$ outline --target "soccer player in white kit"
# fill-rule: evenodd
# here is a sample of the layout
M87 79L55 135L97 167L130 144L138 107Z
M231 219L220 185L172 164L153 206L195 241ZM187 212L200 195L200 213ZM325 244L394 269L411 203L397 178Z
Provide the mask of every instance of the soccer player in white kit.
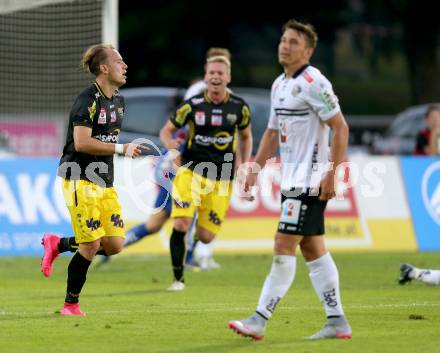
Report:
M256 182L258 172L275 153L279 146L281 165L281 213L278 229L275 235L274 255L271 270L264 283L260 296L256 312L246 319L229 321L228 325L231 329L244 336L258 340L263 338L267 322L271 317L276 307L293 282L296 269L296 248L299 247L306 261L313 286L325 310L327 320L323 328L308 339L339 338L351 338L352 331L343 311L340 295L338 270L324 243L324 212L327 201L335 196L335 170L344 159L348 142L348 128L331 85L318 69L308 64L316 46L317 36L312 26L290 19L283 27L281 39L278 48L279 63L283 66L284 72L273 83L271 95L271 111L268 126L261 141L254 164L247 173L243 191L249 191ZM332 136L329 142L330 130Z

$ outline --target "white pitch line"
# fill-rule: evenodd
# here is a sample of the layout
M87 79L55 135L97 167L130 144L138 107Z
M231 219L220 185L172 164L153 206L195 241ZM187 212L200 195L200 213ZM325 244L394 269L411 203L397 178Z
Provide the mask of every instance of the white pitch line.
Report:
M229 305L231 304L201 304L196 306L187 307L183 309L178 306L168 306L153 308L147 308L144 310L132 310L128 311L124 310L107 310L96 312L96 314L121 314L134 313L138 314L171 313L186 313L209 312L219 312L226 311L247 312L255 310L255 307L238 307L234 308ZM440 303L404 303L400 304L380 304L362 305L364 304L345 305L344 308L357 309L374 309L407 308L438 307L440 307ZM31 312L17 311L0 311L0 316L8 316L6 315L17 316L48 315L55 314L55 311L35 311ZM322 309L322 306L309 306L305 307L291 306L280 306L278 310L283 311L312 310L318 310Z

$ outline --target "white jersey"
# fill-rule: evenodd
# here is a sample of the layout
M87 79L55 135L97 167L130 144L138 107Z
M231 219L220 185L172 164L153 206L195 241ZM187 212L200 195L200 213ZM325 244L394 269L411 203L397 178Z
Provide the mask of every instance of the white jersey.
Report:
M311 66L305 66L291 77L287 77L283 73L273 82L271 94L271 109L268 128L279 130L279 136L281 163L281 190L289 190L295 187L302 187L311 188L318 187L322 178L322 174L327 171L329 159L329 137L330 127L323 122L336 115L340 110L337 98L333 91L331 83L323 76L319 70Z
M194 83L189 87L185 93L184 98L184 100L187 100L201 93L207 89L207 84L205 81L201 80Z

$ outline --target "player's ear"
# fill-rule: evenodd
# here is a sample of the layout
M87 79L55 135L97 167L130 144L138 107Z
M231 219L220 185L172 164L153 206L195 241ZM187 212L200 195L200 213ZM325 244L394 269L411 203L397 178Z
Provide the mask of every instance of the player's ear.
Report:
M100 64L99 66L100 72L104 74L108 74L109 71L108 68L106 64Z

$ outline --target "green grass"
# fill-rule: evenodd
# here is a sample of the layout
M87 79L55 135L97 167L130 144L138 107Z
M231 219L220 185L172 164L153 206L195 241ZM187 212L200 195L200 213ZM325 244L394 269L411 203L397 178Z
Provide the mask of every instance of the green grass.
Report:
M302 339L320 328L325 319L323 311L311 286L303 260L299 260L295 282L270 321L264 340L256 343L235 334L226 327L227 320L244 318L254 310L263 281L270 267L271 255L238 256L217 256L223 269L205 273L190 273L186 274L187 290L179 293L169 293L164 290L171 282L169 257L137 257L120 256L104 267L90 270L81 299L81 308L89 314L85 318L62 317L57 313L64 299L66 272L69 257L65 256L57 260L53 276L47 280L39 271L39 258L0 258L0 353L44 352L104 353L123 352L178 352L182 353L265 352L275 353L280 352L311 353L326 352L387 353L438 352L440 312L439 288L427 286L420 282L402 286L396 285L399 263L406 262L429 267L440 267L438 254L390 253L373 253L355 254L335 253L334 257L340 269L343 302L354 333L352 340L331 340L311 342ZM410 319L410 315L421 315L418 320Z

